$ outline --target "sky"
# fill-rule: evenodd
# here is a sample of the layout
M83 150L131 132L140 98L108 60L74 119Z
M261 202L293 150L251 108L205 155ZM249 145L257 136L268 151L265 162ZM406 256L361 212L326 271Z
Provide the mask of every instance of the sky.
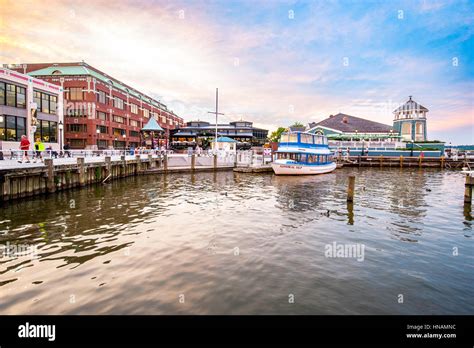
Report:
M325 1L178 1L107 1L103 0L57 1L0 0L0 63L76 62L83 61L145 93L158 99L187 121L198 119L212 121L214 116L207 112L215 109L215 89L219 87L219 122L244 119L271 131L298 121L307 124L340 112L392 125L394 109L408 100L408 96L429 109L427 127L429 140L442 140L456 144L474 144L474 1L440 1L436 0L382 1L369 0Z

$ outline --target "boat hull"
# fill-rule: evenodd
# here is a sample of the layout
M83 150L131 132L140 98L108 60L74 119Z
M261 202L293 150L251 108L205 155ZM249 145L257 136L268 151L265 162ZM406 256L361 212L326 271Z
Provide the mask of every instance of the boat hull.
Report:
M332 162L327 164L317 165L292 164L275 163L275 161L272 165L273 172L277 175L312 175L328 173L334 171L336 168L336 163Z

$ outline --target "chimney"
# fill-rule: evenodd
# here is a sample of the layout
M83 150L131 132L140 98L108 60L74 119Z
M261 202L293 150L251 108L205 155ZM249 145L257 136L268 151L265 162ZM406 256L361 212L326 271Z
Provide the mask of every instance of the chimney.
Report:
M348 119L345 115L342 120L342 122L347 124L348 123Z
M331 114L329 117L330 118L334 117L335 116Z

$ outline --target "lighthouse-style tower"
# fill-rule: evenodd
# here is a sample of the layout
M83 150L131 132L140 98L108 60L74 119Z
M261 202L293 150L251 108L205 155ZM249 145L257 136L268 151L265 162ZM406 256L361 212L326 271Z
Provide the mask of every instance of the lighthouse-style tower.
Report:
M410 96L408 101L397 109L393 111L394 115L393 128L401 135L403 140L408 141L427 141L426 120L426 114L429 110L423 106L412 100L412 96Z

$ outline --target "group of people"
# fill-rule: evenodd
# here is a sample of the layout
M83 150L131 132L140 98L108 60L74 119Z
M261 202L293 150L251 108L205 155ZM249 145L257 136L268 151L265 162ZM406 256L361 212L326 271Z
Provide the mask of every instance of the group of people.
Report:
M46 148L44 143L42 142L40 138L36 138L36 140L33 146L34 151L33 154L33 164L39 161L42 162L44 161L43 154L46 150L48 154L49 153L51 158L57 158L61 155L57 151L53 150L51 145ZM20 149L22 153L21 158L17 161L20 163L31 163L30 159L29 154L31 144L26 135L22 135L20 143ZM71 157L69 150L69 144L65 144L63 148L65 150L64 155Z

